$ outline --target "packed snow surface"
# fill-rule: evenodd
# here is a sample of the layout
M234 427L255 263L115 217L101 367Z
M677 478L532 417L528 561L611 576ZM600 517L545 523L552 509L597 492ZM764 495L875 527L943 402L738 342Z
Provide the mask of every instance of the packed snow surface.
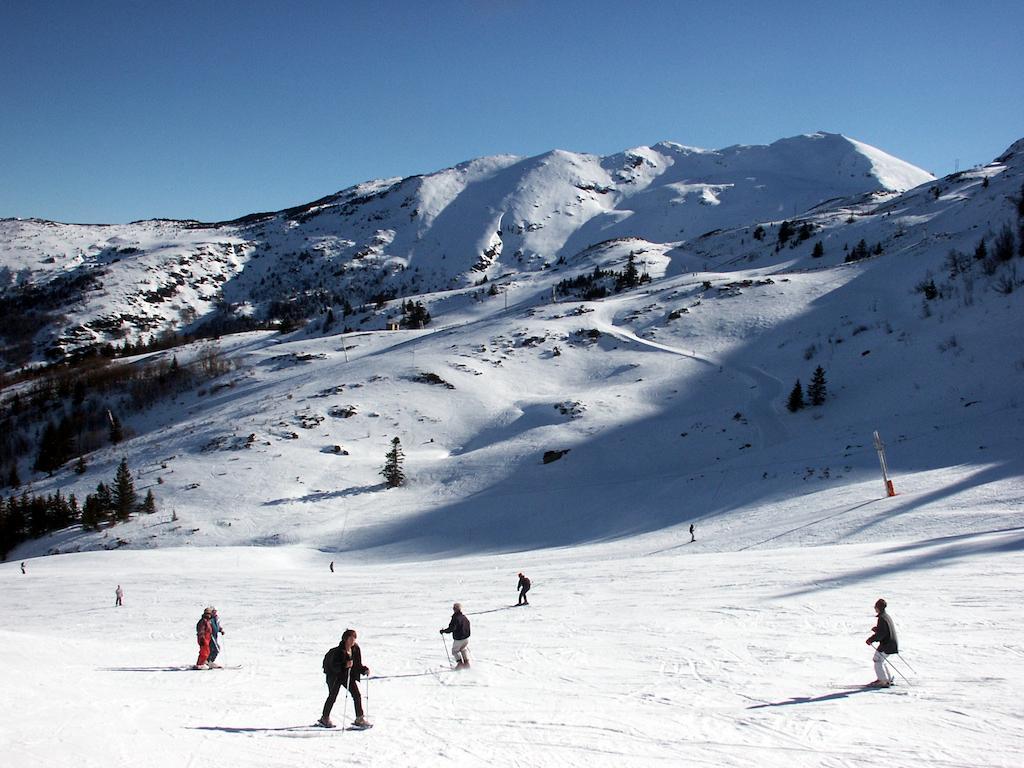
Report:
M0 566L4 615L0 747L9 766L177 766L191 762L239 766L600 765L811 766L1020 766L1024 760L1024 721L1019 704L1024 671L1019 589L1024 571L1024 530L1007 510L994 516L984 532L957 534L956 514L947 516L949 536L871 544L721 552L716 526L697 527L695 544L682 532L572 549L396 563L362 563L304 548L227 548L83 553L32 560L23 576L14 562ZM319 669L322 656L346 627L356 628L371 678L362 685L372 732L314 729L327 690ZM888 599L902 642L895 688L870 692L859 687L874 677L866 639L874 622L872 605L880 594ZM226 631L220 670L196 671L193 627L203 605L216 604ZM452 600L461 600L472 623L471 672L448 669L446 627ZM519 570L534 580L529 607L512 607ZM337 724L352 720L352 703L339 697L332 716ZM886 500L866 495L861 506L898 507L920 499ZM113 606L117 583L126 588L123 608Z

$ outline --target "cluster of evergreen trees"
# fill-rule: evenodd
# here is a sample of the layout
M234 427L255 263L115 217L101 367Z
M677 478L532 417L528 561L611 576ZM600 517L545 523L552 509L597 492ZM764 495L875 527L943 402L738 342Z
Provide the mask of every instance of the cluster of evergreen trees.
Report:
M403 318L402 325L411 328L425 328L431 321L431 315L424 305L420 301L414 302L410 299L402 305Z
M635 255L631 253L628 258L626 266L621 272L606 270L596 267L593 271L560 281L555 289L558 296L577 296L584 300L594 300L606 297L610 292L615 293L634 288L651 281L650 275L646 272L641 273L635 262Z
M192 364L180 367L176 358L142 364L112 364L104 359L90 359L8 377L10 383L28 383L10 394L4 392L0 414L0 487L19 487L21 483L18 464L25 456L35 456L32 470L51 474L76 456L80 457L106 445L119 443L125 437L119 412L142 410L161 398L178 393L225 372L231 367L215 344L210 343L203 349Z
M880 255L884 252L881 242L876 243L873 247L869 247L865 239L862 238L848 255L844 258L844 262L855 262L867 258L872 255Z
M808 405L817 406L823 405L827 398L827 386L824 369L819 365L814 371L810 384L807 388L807 394L806 399L800 380L797 379L788 399L787 407L792 413L804 408Z
M803 222L799 224L786 220L780 226L778 233L778 239L776 250L781 250L788 242L792 248L811 237L814 231L814 225L809 222ZM761 237L756 239L763 239L763 228L761 231ZM757 234L755 230L755 238Z
M51 495L31 495L26 491L19 496L11 495L5 503L0 497L0 556L5 558L14 547L23 542L78 523L86 530L98 530L103 524L128 521L134 513L151 514L157 511L152 490L148 490L144 499L140 502L127 461L123 458L110 485L100 482L94 494L88 494L81 509L74 494L65 497L58 491Z

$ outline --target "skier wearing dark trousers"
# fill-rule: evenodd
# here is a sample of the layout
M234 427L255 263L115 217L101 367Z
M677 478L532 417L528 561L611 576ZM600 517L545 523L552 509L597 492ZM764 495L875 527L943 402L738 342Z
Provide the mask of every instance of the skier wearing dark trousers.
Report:
M691 535L691 543L696 541L695 540L695 531L694 526L691 522L691 524L689 527L689 532Z
M531 583L530 579L520 572L518 575L519 579L518 581L519 597L517 605L530 604L527 598L527 594L531 587Z
M888 655L898 654L898 641L895 625L891 616L886 612L887 605L886 601L880 597L876 602L874 607L877 615L877 622L872 634L866 641L868 645L878 642L873 658L876 680L869 684L872 687L886 688L892 685L893 677L886 668L885 660Z
M123 590L121 586L117 585L115 592L115 607L122 606L123 602Z
M197 640L200 649L197 661L194 668L199 669L210 668L207 664L210 652L210 643L212 635L211 616L211 612L209 608L203 610L204 611L196 626Z
M456 670L469 668L468 643L471 632L469 619L463 614L461 603L454 603L452 616L448 627L440 630L442 634L451 633L453 637L451 652L456 661Z
M25 562L22 562L20 568L21 566L21 572L22 574L26 574L26 569Z
M208 662L209 667L217 667L220 666L214 663L219 654L220 648L220 643L219 636L225 633L219 622L219 616L216 608L211 606L209 610L211 613L210 620L211 628L210 651Z
M346 629L338 646L326 655L324 662L324 669L328 689L328 693L318 725L329 728L335 726L330 719L330 714L340 690L344 687L353 696L356 718L352 725L359 727L370 727L370 723L365 719L358 682L359 678L370 673L370 669L362 664L361 649L356 642L358 633L353 629Z

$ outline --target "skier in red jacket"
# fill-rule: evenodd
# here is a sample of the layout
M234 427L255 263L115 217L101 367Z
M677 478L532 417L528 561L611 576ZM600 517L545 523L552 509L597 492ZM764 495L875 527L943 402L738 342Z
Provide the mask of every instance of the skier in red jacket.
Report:
M206 608L196 626L197 639L200 649L195 669L204 669L209 668L207 662L210 652L210 644L212 636L211 610Z

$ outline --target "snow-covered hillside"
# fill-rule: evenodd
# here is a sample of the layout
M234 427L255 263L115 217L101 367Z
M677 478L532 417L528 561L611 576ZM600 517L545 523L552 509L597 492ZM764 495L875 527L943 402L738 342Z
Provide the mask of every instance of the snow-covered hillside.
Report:
M400 285L433 316L425 328L382 329L401 301L386 298L330 328L320 318L288 333L257 329L113 362L111 366L221 361L201 384L169 394L79 392L78 408L118 410L127 438L45 475L26 452L16 468L29 492L87 495L127 457L139 492L154 491L158 512L88 533L76 525L21 545L0 568L5 647L0 672L17 694L0 700L0 749L19 763L136 765L139 745L157 766L200 757L242 765L334 764L341 758L369 765L596 765L703 764L719 766L1020 765L1024 728L1017 703L1024 667L1016 593L1024 573L1023 257L1024 141L987 166L935 180L847 138L821 135L711 152L664 144L605 159L555 153L534 159L488 158L426 177L372 183L294 211L211 228L147 221L107 250L106 296L86 289L82 317L115 311L114 280L129 294L146 264L164 281L169 261L206 248L203 258L175 268L178 309L261 304L277 283L292 291L312 274L364 275L367 292ZM323 696L319 659L346 626L356 626L371 670L371 733L313 731ZM869 692L871 606L880 594L890 600L908 667L895 690ZM474 625L475 671L459 678L446 671L438 634L453 600L464 600ZM198 608L214 602L229 630L224 672L189 672ZM5 222L43 239L8 238L4 259L30 283L59 268L31 255L62 240L59 225ZM825 402L792 412L786 406L797 379L806 388L818 366L828 380ZM406 485L388 490L379 473L395 436L405 452ZM13 378L3 390L5 407L42 400L31 379ZM507 610L518 570L535 578L530 608ZM878 430L897 495L887 497L871 435ZM110 607L117 582L128 590L125 608ZM301 256L319 225L323 250ZM219 248L221 272L202 271ZM630 266L650 279L622 282ZM102 735L115 720L124 741Z

